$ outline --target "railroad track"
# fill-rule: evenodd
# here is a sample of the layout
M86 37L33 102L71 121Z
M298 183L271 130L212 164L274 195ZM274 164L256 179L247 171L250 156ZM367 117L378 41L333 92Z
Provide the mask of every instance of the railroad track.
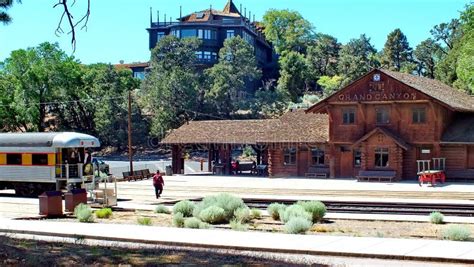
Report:
M377 214L417 215L428 215L434 211L438 211L447 216L451 216L474 217L474 205L462 204L430 204L422 203L388 202L374 202L344 201L322 201L326 206L328 212L339 213ZM256 199L244 199L244 201L249 207L253 208L266 209L268 205L275 202L274 200ZM288 205L296 203L294 200L279 200L276 202Z

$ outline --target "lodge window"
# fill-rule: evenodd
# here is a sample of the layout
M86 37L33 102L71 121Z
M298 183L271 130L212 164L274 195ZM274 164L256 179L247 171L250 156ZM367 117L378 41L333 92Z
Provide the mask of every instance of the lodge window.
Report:
M48 165L48 155L46 154L33 154L32 157L32 164L35 165Z
M14 153L16 154L7 154L7 165L22 165L22 154L18 154Z
M361 151L359 150L355 150L354 153L354 166L357 167L361 167Z
M209 51L204 51L204 60L209 60L207 61L211 60L211 52Z
M163 32L157 32L157 41L161 41L160 40L165 37L165 33Z
M346 108L348 109L343 109L343 124L354 124L355 122L355 109L353 108Z
M390 121L389 111L388 108L382 107L380 108L376 108L376 124L388 124Z
M375 153L375 167L380 168L384 168L389 167L389 152L388 148L376 148Z
M284 165L295 165L296 163L296 148L286 148L284 151Z
M180 30L178 29L173 29L172 31L171 29L171 34L176 37L179 38L180 38L181 34L180 36Z
M421 124L426 122L426 109L424 108L415 108L414 107L413 112L412 120L414 124Z
M226 39L229 38L231 38L235 36L235 30L227 30L226 33Z
M198 51L196 52L195 52L197 59L203 59L203 51Z
M312 165L324 165L324 160L325 154L324 150L317 148L313 148L315 149L311 149L312 161Z
M196 29L182 29L181 32L181 37L184 38L196 37Z

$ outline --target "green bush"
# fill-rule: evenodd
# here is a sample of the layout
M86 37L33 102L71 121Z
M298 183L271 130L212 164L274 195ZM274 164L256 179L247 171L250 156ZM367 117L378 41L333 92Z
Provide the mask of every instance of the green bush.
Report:
M250 219L250 209L248 208L237 208L239 209L235 210L234 215L235 220L242 223L248 222Z
M250 211L250 218L253 219L260 219L262 216L261 211L259 209L253 208Z
M152 221L151 218L147 217L141 217L137 218L137 220L138 224L143 225L149 226L152 225Z
M186 218L184 221L184 226L185 228L198 229L205 229L209 228L209 224L203 222L197 218L193 217L189 218Z
M267 211L270 216L275 220L279 220L280 218L280 212L281 212L285 210L287 206L283 204L279 203L272 203L267 207Z
M93 212L92 210L87 204L82 203L78 205L77 205L74 210L74 214L78 220L79 222L83 222L88 223L94 222Z
M173 219L172 222L174 226L180 228L184 227L184 224L185 220L183 214L178 212L173 215Z
M312 221L312 215L308 212L301 206L297 204L295 204L288 207L280 213L280 219L282 222L287 223L292 218L297 217L301 217L308 220L308 221Z
M225 211L223 208L215 206L211 206L201 211L198 218L205 222L212 224L216 224L226 222Z
M173 206L173 214L180 213L185 217L192 217L194 209L195 209L195 204L192 202L188 200L182 200L184 201L180 201Z
M444 215L442 213L438 212L432 212L430 215L430 222L434 224L443 224L444 222Z
M322 202L318 201L298 201L297 204L298 205L302 206L305 210L305 211L310 213L312 216L312 221L315 223L321 221L324 217L326 213L326 207Z
M226 193L222 193L217 195L205 197L201 202L197 204L194 210L194 217L197 217L204 221L200 214L206 209L212 206L218 207L224 209L224 222L228 222L234 217L234 213L237 209L241 208L245 208L247 207L244 203L242 199Z
M95 211L95 214L97 218L101 218L101 219L105 218L109 218L111 217L113 213L111 208L102 208L102 209Z
M232 230L241 231L248 231L248 225L236 220L231 220L230 222L230 226Z
M471 233L468 227L460 225L450 225L443 233L443 238L446 239L454 241L468 241L470 238Z
M307 231L312 227L312 223L309 219L302 217L292 217L285 225L285 232L291 234L303 234Z
M154 211L155 213L162 214L169 214L171 213L169 209L165 206L161 204L157 206L156 207Z

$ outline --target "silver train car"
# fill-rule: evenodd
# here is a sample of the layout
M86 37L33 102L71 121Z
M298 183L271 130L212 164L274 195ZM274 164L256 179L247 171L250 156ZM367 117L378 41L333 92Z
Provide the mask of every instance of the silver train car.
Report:
M85 134L70 132L59 132L57 133L0 133L0 189L14 189L17 195L26 196L36 196L45 191L61 189L68 184L81 183L84 177L83 172L83 165L90 155L86 152L90 148L100 147L100 141L95 137Z

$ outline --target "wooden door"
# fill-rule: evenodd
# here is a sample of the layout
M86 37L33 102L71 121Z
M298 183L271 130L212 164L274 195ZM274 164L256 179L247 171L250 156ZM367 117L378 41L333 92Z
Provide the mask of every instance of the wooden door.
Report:
M353 156L352 151L348 150L350 151L341 151L341 159L340 172L340 176L344 178L353 177Z
M304 175L308 172L308 168L309 156L308 158L309 151L300 149L298 152L297 162L297 166L298 176L306 176Z
M420 160L430 160L432 159L433 151L433 147L431 146L421 146L423 147L418 147L417 155L417 159Z

